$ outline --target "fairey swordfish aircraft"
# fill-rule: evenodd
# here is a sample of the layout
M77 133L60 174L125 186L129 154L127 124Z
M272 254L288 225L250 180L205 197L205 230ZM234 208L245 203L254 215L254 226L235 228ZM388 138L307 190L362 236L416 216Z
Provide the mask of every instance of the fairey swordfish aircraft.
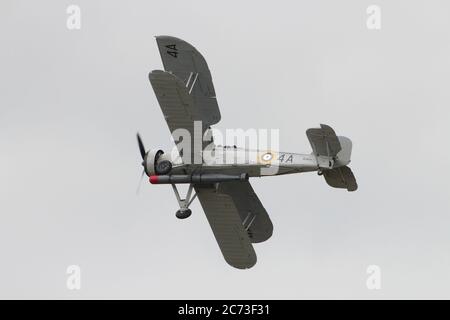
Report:
M255 193L249 181L249 177L256 177L317 171L331 187L343 188L353 192L358 188L354 175L349 167L352 145L351 140L345 137L337 136L330 126L322 124L318 127L305 130L313 151L307 154L280 152L272 150L250 150L234 147L225 147L214 144L211 126L218 123L221 117L209 68L203 56L190 44L180 39L169 36L158 36L156 38L165 71L155 70L149 74L149 78L165 119L176 144L176 155L157 149L146 150L141 138L137 135L144 171L152 184L171 184L180 208L176 213L177 218L183 219L192 215L189 207L195 198L199 199L221 251L227 263L236 268L243 269L250 268L255 265L257 258L252 244L268 240L273 232L273 225L265 209ZM175 131L184 130L190 135L190 146L186 148L186 141ZM189 184L186 196L182 199L177 184ZM232 152L231 158L226 156ZM243 156L251 154L255 157Z

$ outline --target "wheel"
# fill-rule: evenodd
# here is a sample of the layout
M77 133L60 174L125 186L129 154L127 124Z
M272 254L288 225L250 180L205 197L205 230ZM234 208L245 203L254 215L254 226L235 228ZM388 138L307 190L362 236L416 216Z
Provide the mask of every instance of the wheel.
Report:
M193 212L189 209L181 209L176 212L176 217L179 219L185 219L189 217L192 213Z
M323 175L323 171L322 170L318 170L317 173L319 176Z

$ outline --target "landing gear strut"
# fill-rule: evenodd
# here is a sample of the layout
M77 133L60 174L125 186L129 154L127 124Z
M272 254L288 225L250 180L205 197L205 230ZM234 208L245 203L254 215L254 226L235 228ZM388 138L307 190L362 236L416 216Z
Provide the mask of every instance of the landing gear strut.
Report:
M180 219L184 219L189 217L192 213L192 212L189 208L190 205L196 197L198 195L194 194L192 197L193 185L194 184L190 184L185 199L181 199L180 195L177 188L175 184L171 184L178 202L180 208L176 213L176 217Z

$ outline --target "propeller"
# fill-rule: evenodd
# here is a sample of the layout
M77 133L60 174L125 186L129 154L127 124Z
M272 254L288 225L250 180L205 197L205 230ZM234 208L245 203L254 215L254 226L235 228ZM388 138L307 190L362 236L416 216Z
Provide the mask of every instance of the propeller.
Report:
M143 178L145 174L145 171L143 170L140 177L137 189L136 188L136 192L137 196L139 194L142 183Z
M145 166L145 160L146 153L144 145L139 133L137 133L137 139L140 152L141 156L143 160L141 164L143 165L141 166ZM143 171L142 171L137 190L136 189L136 194L138 194L140 190L140 187L142 183L143 178L145 174L145 167L144 167Z
M146 152L145 149L143 142L139 134L140 133L137 133L137 137L138 143L139 148L142 159L144 160Z

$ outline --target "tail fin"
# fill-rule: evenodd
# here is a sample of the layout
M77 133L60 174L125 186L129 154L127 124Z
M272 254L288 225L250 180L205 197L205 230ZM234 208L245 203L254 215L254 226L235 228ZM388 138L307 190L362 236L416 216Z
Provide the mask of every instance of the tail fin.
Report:
M347 137L339 136L338 139L340 143L341 147L341 150L337 153L335 161L334 167L344 166L349 164L351 160L352 144L351 140Z
M338 137L330 126L321 124L321 128L308 129L306 132L308 138L310 142L319 167L319 171L322 172L327 183L331 186L337 188L345 188L349 191L355 191L357 188L356 180L351 170L347 165L351 160L352 143L350 139L342 136Z

